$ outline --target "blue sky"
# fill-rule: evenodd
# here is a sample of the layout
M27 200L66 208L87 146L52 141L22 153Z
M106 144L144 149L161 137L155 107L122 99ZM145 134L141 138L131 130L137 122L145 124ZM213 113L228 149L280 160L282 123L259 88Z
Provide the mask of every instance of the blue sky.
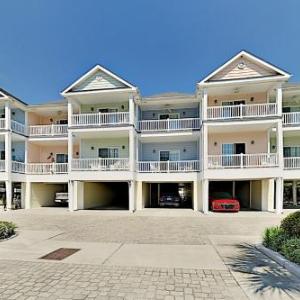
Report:
M300 81L300 23L299 18L300 0L212 0L208 1L192 0L78 0L11 0L0 2L1 18L0 34L1 38L0 55L0 86L29 103L40 103L61 98L60 91L97 63L102 64L140 88L142 95L149 95L168 91L187 92L194 92L196 82L243 48L269 61L293 74L292 81Z

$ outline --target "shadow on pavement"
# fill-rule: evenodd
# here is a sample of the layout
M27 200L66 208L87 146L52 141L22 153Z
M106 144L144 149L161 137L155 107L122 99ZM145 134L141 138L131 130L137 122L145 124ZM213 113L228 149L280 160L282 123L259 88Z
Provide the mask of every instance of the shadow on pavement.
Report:
M281 294L285 293L286 295L296 294L300 296L300 279L293 275L263 254L251 245L244 244L242 245L235 245L240 251L238 255L230 258L229 264L234 272L242 273L243 280L242 284L245 283L256 293Z

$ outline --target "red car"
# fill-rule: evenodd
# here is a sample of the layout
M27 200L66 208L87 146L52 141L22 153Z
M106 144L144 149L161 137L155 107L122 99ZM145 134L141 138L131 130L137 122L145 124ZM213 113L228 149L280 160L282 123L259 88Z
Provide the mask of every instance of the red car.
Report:
M214 211L233 212L238 212L240 209L240 204L238 200L230 195L229 193L223 192L215 192L214 194L213 192L209 200L211 210Z

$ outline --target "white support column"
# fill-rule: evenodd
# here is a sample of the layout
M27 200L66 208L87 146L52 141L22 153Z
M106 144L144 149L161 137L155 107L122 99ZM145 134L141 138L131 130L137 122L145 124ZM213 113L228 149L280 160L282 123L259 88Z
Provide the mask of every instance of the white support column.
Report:
M7 172L9 179L11 175L11 141L11 132L9 131L5 133L5 171Z
M203 133L202 138L202 145L203 149L202 153L203 167L204 170L207 170L208 166L208 132L207 125L205 124L203 124L202 129ZM200 158L201 160L201 157Z
M69 211L73 212L76 209L73 207L78 205L77 204L76 202L75 205L74 204L75 201L74 200L75 197L75 200L77 200L77 197L76 196L74 197L74 181L70 180L69 179L68 186L68 205Z
M143 182L141 181L137 181L136 184L136 209L138 210L142 210L144 208L143 197Z
M73 149L73 134L71 130L68 130L68 172L71 172L72 168Z
M5 181L6 195L6 206L7 210L11 210L12 208L12 184L11 180L7 180Z
M283 210L283 179L281 178L276 178L276 214L281 214Z
M5 128L8 130L12 129L11 128L11 110L10 103L11 102L7 101L5 103Z
M194 180L193 185L193 210L195 211L199 211L200 209L200 203L201 195L200 190L201 192L200 185L201 184L199 180Z
M292 185L293 202L293 206L294 204L296 207L297 203L297 187L296 180L293 180Z
M278 115L280 115L281 117L282 113L282 88L280 87L276 89L276 100L278 111Z
M25 209L30 209L31 207L31 182L26 182L25 185Z
M29 130L28 115L28 111L26 111L24 112L25 120L24 124L25 126L25 134L28 135L29 135Z
M277 149L278 159L279 167L283 169L284 167L283 149L283 135L282 122L280 119L277 123L276 130L276 135Z
M274 179L272 178L270 179L263 179L261 183L261 210L264 211L270 211L268 212L274 211Z
M136 149L135 144L135 132L133 128L130 128L129 131L129 163L130 171L133 172L135 171L136 157L135 153Z
M73 106L70 100L68 100L68 126L71 126L72 124L73 107Z
M135 124L135 106L134 99L133 95L130 95L129 98L129 118L130 124L136 125Z
M209 210L209 183L207 179L203 179L202 182L202 210L204 214L207 214Z
M206 89L203 90L202 101L202 116L203 120L207 120L207 115L208 99L208 94Z
M136 182L134 181L130 181L128 182L129 192L129 210L130 212L134 212L135 210L135 202L136 186Z

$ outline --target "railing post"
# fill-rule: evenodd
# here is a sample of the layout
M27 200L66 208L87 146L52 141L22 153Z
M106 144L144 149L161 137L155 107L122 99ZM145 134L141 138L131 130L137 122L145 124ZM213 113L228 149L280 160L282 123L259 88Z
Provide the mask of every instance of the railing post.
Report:
M240 103L239 108L240 118L243 118L243 105L241 104Z
M243 160L243 153L240 153L240 165L242 169L244 167Z
M167 122L167 129L169 132L170 128L170 119L168 117Z
M169 174L170 171L170 161L168 159L167 166L167 170Z

